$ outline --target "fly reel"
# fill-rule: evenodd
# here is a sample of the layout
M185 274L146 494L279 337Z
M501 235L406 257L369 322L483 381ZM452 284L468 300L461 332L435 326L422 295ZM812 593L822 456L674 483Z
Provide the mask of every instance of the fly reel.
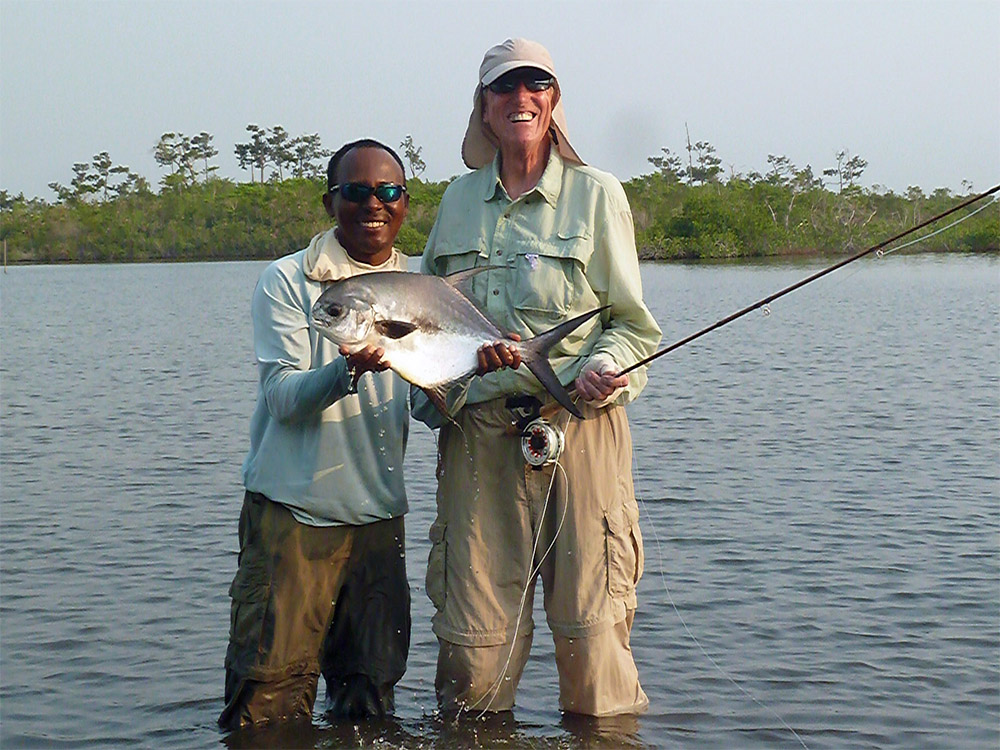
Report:
M512 427L513 434L520 434L522 453L526 461L533 469L537 470L558 460L564 448L564 434L559 428L552 425L540 416L541 402L533 396L527 395L509 397L506 402L506 407L511 410L513 416Z
M525 427L521 435L521 449L525 459L534 469L539 470L544 466L557 461L564 448L564 434L560 429L550 424L541 418L536 418Z

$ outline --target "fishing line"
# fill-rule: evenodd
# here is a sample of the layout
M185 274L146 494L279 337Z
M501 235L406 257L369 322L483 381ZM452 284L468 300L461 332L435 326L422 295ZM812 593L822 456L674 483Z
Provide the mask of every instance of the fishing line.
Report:
M504 666L497 679L487 692L493 691L489 702L476 719L481 719L489 709L499 690L506 676L512 656L517 644L517 636L520 622L526 602L526 594L532 583L536 578L544 561L551 551L560 532L568 509L568 502L566 502L556 531L548 547L539 561L529 573L521 598L515 623L515 629L512 639L511 648ZM543 520L554 484L557 469L563 472L564 479L568 484L568 477L560 463L556 462L540 515ZM541 536L541 523L533 546L531 559L534 560L538 542ZM482 700L485 695L470 706L474 709Z
M982 211L997 203L997 197L993 199L968 214L941 228L904 244L888 250L876 252L877 257L881 257L913 245L937 235L963 222Z
M884 250L882 249L877 250L875 256L880 259L891 254L924 241L948 230L954 227L997 203L997 199L995 197L988 202L943 227L896 247ZM862 270L859 267L857 270L842 279L844 283Z
M771 315L770 303L777 299L854 261L873 253L881 258L890 253L911 246L950 229L998 202L995 198L977 209L941 228L887 251L883 249L900 239L1000 190L999 185L966 201L880 243L853 255L759 301L665 348L621 371L620 376L650 363L660 357L757 309L761 309L765 316ZM809 750L808 746L800 735L773 709L763 703L721 667L719 663L711 656L691 630L674 601L666 582L661 545L654 521L644 500L637 492L637 498L652 530L659 560L661 584L669 603L685 632L701 653L724 678L756 705L776 718L785 729L792 734L802 747ZM633 457L633 472L637 473L636 459Z
M760 300L666 347L620 371L617 378L647 364L759 308L766 317L770 314L770 303L871 253L877 253L880 258L889 253L912 245L946 231L996 202L994 200L954 222L931 233L885 252L885 247L1000 190L1000 184L989 190L967 199L959 204L881 242L838 262ZM660 563L661 583L671 606L687 634L714 668L752 702L775 717L796 739L803 748L810 750L799 734L778 714L760 701L722 668L697 639L684 620L669 591L663 571L663 557L655 525L644 501L637 495L652 529ZM511 648L503 668L494 683L480 699L470 705L463 705L459 713L475 708L491 692L490 700L476 719L481 719L489 710L506 676L517 642L517 636L528 590L554 545L563 524L568 506L567 501L552 541L539 562L530 571L520 600ZM557 470L567 474L557 459L541 514L543 519L552 491ZM531 549L533 561L541 535L541 526ZM567 412L565 431L570 416Z
M564 523L569 504L568 499L563 505L563 512L551 541L540 559L529 572L521 598L515 622L515 628L511 643L511 647L503 668L497 678L484 695L471 705L463 706L462 710L472 710L481 703L484 698L492 692L490 699L486 706L475 719L480 720L489 710L507 674L512 657L517 645L517 637L520 623L526 602L527 592L538 575L542 565L549 554L552 550ZM557 470L562 472L567 486L569 481L565 471L560 462L556 459L544 502L539 517L540 521L538 532L535 536L530 559L534 561L541 536L541 532L549 501L552 496ZM571 416L567 411L563 431L567 428Z
M689 343L760 308L764 316L769 316L771 312L770 303L859 259L873 253L878 253L878 258L888 254L883 248L958 211L1000 191L1000 184L991 189L967 199L953 207L934 216L875 245L846 258L723 318L708 326L688 336L621 370L616 377L620 377L649 364L661 357ZM995 199L965 217L928 235L888 251L893 252L935 235L952 227L996 202ZM562 408L557 404L542 407L541 416L547 418ZM575 395L575 389L571 386L569 390L571 396Z
M724 678L733 685L745 696L755 704L778 720L785 729L792 734L805 750L809 750L808 746L797 732L774 710L760 701L734 678L728 674L708 652L689 628L680 611L673 599L667 586L664 570L662 551L655 524L646 504L637 492L636 497L642 506L649 526L652 530L659 560L659 569L661 583L671 607L681 624L686 634L695 644L701 653ZM633 458L633 473L637 470L636 462Z
M618 375L624 375L661 357L755 310L762 308L769 310L770 303L828 274L872 253L881 252L884 256L883 248L899 240L1000 190L999 184L989 190L967 199L948 210L940 213L869 248L859 252L803 279L750 305L718 321L713 324L666 347L622 370Z

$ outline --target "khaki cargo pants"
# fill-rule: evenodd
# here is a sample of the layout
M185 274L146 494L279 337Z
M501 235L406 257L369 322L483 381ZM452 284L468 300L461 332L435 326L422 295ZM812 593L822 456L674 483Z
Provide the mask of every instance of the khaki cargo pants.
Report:
M239 566L230 590L232 600L230 638L226 659L225 707L218 721L225 730L273 720L311 717L321 672L331 696L362 676L376 689L384 711L393 710L393 687L404 673L410 637L410 603L404 556L404 517L357 526L313 527L297 522L287 508L257 493L246 492L239 525L240 551Z
M435 692L443 710L510 710L532 641L532 602L536 579L541 576L548 625L554 637L562 711L598 716L641 712L648 705L628 642L636 603L635 587L642 573L643 551L631 474L632 448L624 407L617 406L596 410L581 404L586 420L571 419L564 410L552 421L565 428L565 450L557 465L533 470L522 457L519 436L507 434L511 415L500 399L462 409L455 424L443 426L439 440L437 518L430 531L432 544L427 571L427 592L436 609L432 627L440 642Z

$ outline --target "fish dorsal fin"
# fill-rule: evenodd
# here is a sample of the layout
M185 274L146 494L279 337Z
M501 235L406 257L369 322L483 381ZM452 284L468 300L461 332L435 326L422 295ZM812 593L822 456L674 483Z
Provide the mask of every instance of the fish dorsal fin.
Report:
M477 267L455 272L441 278L450 285L456 287L466 282L474 276L485 271L494 270L503 268L503 266L487 265L488 266Z
M380 334L392 339L400 339L411 333L418 328L417 324L408 321L388 320L381 320L374 323L375 330Z

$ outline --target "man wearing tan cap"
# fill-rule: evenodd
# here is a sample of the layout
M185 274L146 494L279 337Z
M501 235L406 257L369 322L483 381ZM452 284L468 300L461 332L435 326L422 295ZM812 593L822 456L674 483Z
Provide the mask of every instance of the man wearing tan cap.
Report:
M488 50L481 65L462 155L472 172L454 181L445 193L423 257L422 272L443 275L478 266L494 267L471 278L470 296L500 328L528 338L580 313L607 306L599 318L591 319L553 347L549 358L561 382L574 385L583 421L561 410L550 421L564 436L564 450L556 462L534 469L522 454L520 434L511 430L512 407L548 406L549 396L526 368L506 367L453 388L446 399L454 422L445 421L418 390L412 393L414 415L432 426L440 426L437 504L426 589L437 610L432 623L440 644L435 691L443 710L510 710L532 640L532 601L537 577L542 579L547 620L554 637L562 711L598 716L641 712L648 704L628 643L644 556L631 474L632 446L624 405L639 395L647 379L643 370L620 376L621 370L656 351L661 332L643 302L631 213L621 184L611 175L586 166L569 142L558 80L549 53L538 43L514 38ZM499 345L487 355L510 366L512 352Z

